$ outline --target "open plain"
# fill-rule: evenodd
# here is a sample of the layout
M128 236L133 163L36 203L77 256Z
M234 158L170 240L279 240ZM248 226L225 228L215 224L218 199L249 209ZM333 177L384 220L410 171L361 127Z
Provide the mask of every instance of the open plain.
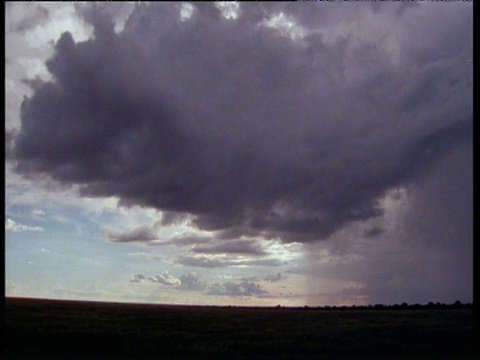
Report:
M371 309L273 308L251 308L130 304L6 298L5 349L6 358L72 357L91 358L147 358L176 359L181 358L280 359L363 358L373 356L405 358L422 358L426 356L443 359L466 358L473 351L472 309L407 309L393 310Z

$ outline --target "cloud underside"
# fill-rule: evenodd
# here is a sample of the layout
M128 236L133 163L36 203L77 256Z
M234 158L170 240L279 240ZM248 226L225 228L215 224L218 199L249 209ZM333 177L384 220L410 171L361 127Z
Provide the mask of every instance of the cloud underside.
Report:
M251 279L243 279L237 282L231 281L221 283L217 282L213 283L207 283L202 280L201 276L196 273L190 273L184 274L177 278L169 273L167 270L161 274L148 278L142 274L136 274L130 279L130 283L136 285L141 284L146 282L155 283L161 286L165 286L174 287L180 290L202 292L208 295L227 296L233 297L246 296L266 297L270 295L266 290L262 289L260 285ZM275 281L279 281L287 278L279 274L275 275L269 275L269 277L275 278Z
M215 6L195 3L190 19L181 22L179 4L137 4L121 32L114 32L114 23L101 6L78 8L83 19L94 27L94 38L76 43L68 31L55 43L55 54L46 64L54 81L26 80L33 88L33 95L24 99L21 109L21 128L12 138L6 153L16 171L30 178L50 177L63 185L79 185L84 196L117 196L124 205L148 206L173 214L187 213L194 216L193 225L199 229L234 235L303 242L325 239L351 222L382 216L381 200L388 190L417 182L460 145L469 144L472 136L471 66L465 60L471 56L471 34L450 32L441 40L435 32L445 33L447 27L435 25L418 39L404 30L405 40L397 40L401 55L394 55L388 45L396 38L390 33L411 17L424 27L428 20L418 7L377 8L368 5L359 17L379 12L398 19L389 33L375 43L349 34L329 39L315 33L293 40L277 29L261 24L266 10L271 16L281 10L309 31L315 23L329 22L320 11L312 7L241 5L238 19L226 20ZM245 243L225 249L225 243L207 243L196 247L196 253L263 253L257 243ZM148 228L126 233L106 233L111 242L153 241L158 239ZM459 23L456 16L438 10L436 16L454 25ZM379 227L365 229L365 237L378 237L387 230ZM185 263L200 262L201 256L181 259ZM203 263L203 267L214 267L214 263Z

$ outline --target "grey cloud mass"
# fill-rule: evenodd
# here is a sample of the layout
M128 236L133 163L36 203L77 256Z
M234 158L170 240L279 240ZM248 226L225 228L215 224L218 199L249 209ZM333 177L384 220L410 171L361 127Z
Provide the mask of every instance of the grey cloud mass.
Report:
M180 279L176 278L170 274L168 273L170 272L166 271L161 274L148 278L148 280L152 282L170 286L177 285L181 285L182 283Z
M210 288L208 293L211 295L216 295L239 296L253 296L251 295L260 296L267 296L268 292L262 289L259 284L249 281L242 281L241 283L227 282L222 284L216 283L212 284Z
M139 283L143 283L146 279L146 277L142 274L136 274L130 279L130 283L139 284Z
M242 257L238 257L225 255L210 255L212 256L204 255L181 255L177 258L176 263L184 266L204 268L220 268L240 266L245 267L245 266L254 267L275 267L284 265L287 263L278 259L265 257L266 258L252 259L246 259Z
M267 275L264 280L265 280L272 283L284 280L288 278L280 273L275 274L277 275L269 274Z
M227 242L219 243L209 246L198 246L193 249L193 253L214 254L220 254L224 253L233 254L260 255L266 255L267 253L258 243L253 240L238 240L234 242L229 241Z
M205 290L207 285L202 281L200 276L196 273L187 273L189 274L184 274L180 276L179 281L180 279L180 288L187 290L201 291Z
M376 237L386 232L386 230L382 228L378 227L374 227L370 228L366 228L364 231L364 236L369 237Z
M6 13L6 17L10 20L6 29L7 32L24 32L30 30L35 27L40 26L45 23L50 19L50 15L48 9L41 5L36 5L36 11L31 13L31 14L25 18L19 9L6 2L5 9Z
M46 64L55 81L34 84L32 96L24 99L21 109L21 127L8 154L17 172L32 178L48 176L64 185L79 185L84 196L118 196L122 204L148 206L173 214L190 213L197 228L235 234L280 239L285 242L310 242L325 239L352 222L369 220L384 215L380 200L390 189L420 183L448 155L460 148L468 153L472 135L472 67L466 60L472 58L472 17L470 4L453 7L397 6L342 6L346 15L330 4L267 4L241 3L238 19L225 19L213 4L194 3L191 19L180 21L180 4L137 3L121 32L116 33L110 13L90 6L78 12L94 27L94 38L76 43L68 31L56 42L54 55ZM281 11L308 31L304 38L293 40L274 28L258 24ZM122 242L148 240L154 235L147 232L108 235L111 241ZM229 252L258 250L254 245L229 248ZM196 248L200 253L219 251L214 245ZM361 25L371 19L377 27L370 32ZM346 31L332 20L343 16ZM370 229L369 236L380 235L380 230ZM165 222L176 220L173 215L165 218ZM213 267L210 259L202 266ZM376 35L386 29L384 38ZM194 261L186 257L181 263Z
M147 243L157 239L157 236L153 233L151 229L146 227L141 227L139 228L122 232L114 232L106 230L102 231L103 236L110 242L118 243L139 242Z
M172 275L167 271L166 271L161 274L150 277L149 276L148 281L161 285L172 286L178 289L189 291L204 292L209 295L214 295L235 297L240 296L250 296L265 297L269 295L269 293L261 288L261 286L257 283L255 278L251 279L243 279L239 282L230 281L221 283L208 283L203 281L200 275L194 272L184 274L177 278ZM147 280L146 276L142 274L136 274L130 279L130 283L135 285L143 283Z

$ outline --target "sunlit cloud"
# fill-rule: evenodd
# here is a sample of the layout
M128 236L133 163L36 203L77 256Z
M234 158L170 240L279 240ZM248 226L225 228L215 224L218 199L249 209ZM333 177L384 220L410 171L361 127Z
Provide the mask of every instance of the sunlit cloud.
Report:
M6 221L5 226L5 230L7 231L20 232L42 232L45 230L41 227L37 226L30 226L18 223L13 220L8 218Z

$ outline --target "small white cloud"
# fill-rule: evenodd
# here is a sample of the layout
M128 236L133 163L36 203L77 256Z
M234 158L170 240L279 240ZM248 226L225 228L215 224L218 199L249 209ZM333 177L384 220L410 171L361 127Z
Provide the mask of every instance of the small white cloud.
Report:
M181 8L180 15L181 21L185 21L189 19L192 16L194 9L193 5L192 5L188 3L182 3Z
M239 11L240 5L236 2L222 1L220 2L216 2L215 5L221 12L223 16L227 19L236 19L239 15Z
M33 211L33 215L40 217L42 217L46 215L45 211L38 209L40 210L35 210Z
M17 223L13 220L11 219L7 219L5 225L5 230L7 231L20 232L28 232L26 231L35 232L41 232L45 230L42 227L36 226L33 227Z
M306 33L305 29L294 21L295 20L287 16L282 12L273 16L269 20L265 19L258 24L261 26L265 26L277 29L284 36L288 36L293 40L304 37Z

